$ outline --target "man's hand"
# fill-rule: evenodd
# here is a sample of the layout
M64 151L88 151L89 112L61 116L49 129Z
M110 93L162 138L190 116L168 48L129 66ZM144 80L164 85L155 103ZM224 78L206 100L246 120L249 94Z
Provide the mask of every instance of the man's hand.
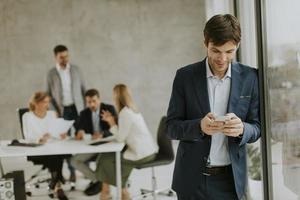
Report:
M94 140L99 139L103 137L103 134L99 132L94 132L92 136L92 140Z
M214 117L213 113L209 113L201 120L200 125L202 132L203 132L208 135L212 135L218 132L222 132L224 124L224 122L221 122L215 121L215 115Z
M116 122L114 117L111 112L103 110L101 114L102 120L107 122L110 126L111 127L117 124L116 123Z
M226 136L234 137L237 137L242 135L244 130L244 125L239 117L238 117L233 113L229 113L225 115L230 117L228 118L231 120L225 121L225 123L224 127L222 131Z
M85 132L83 130L79 130L76 135L75 138L77 140L83 140Z

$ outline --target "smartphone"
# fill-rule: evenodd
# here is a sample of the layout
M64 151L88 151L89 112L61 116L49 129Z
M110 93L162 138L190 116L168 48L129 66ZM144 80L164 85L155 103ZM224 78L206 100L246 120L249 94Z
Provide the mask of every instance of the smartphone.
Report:
M229 118L228 116L217 116L215 119L215 121L220 122L224 122L230 119Z

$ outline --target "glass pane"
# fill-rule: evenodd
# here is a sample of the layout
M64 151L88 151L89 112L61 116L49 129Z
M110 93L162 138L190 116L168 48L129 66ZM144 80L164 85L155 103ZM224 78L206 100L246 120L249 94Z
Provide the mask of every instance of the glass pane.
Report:
M241 63L257 68L257 43L256 34L252 33L256 33L255 14L255 6L254 1L238 1L237 9L238 17L240 21L242 34L242 38L239 51L239 56ZM250 200L262 200L263 198L262 170L260 141L251 144L247 144L248 162L247 161L248 173L248 187L247 192L248 190L247 199Z
M266 0L266 11L268 62L268 71L267 71L269 90L271 126L271 141L272 170L273 174L273 193L275 200L280 200L284 199L288 200L299 199L300 193L300 102L300 25L300 15L298 14L300 5L300 1L296 0L289 0L285 1L279 0Z

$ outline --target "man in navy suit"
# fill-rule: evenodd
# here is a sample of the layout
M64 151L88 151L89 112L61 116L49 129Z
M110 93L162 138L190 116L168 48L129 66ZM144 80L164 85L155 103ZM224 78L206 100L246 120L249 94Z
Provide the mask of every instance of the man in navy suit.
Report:
M246 158L246 143L256 142L260 136L259 94L257 70L232 61L239 46L241 35L240 24L234 16L227 14L214 16L206 22L204 32L205 44L207 51L207 56L203 61L189 65L178 70L175 77L167 116L167 124L168 134L172 139L180 140L177 152L172 188L177 192L178 199L183 200L232 200L245 198L247 181Z
M87 108L80 112L79 120L76 123L77 132L76 133L76 140L82 140L86 134L90 134L92 139L96 140L105 137L112 135L109 130L110 127L108 123L102 119L101 114L103 111L107 111L111 112L113 116L117 119L117 114L115 110L114 106L107 104L101 102L99 91L95 89L89 89L85 94L85 99L87 104ZM97 180L95 174L94 170L89 167L89 162L96 160L96 157L100 154L94 153L89 154L79 154L74 156L71 160L73 166L84 174L84 176L91 180L90 184L88 186L84 191L85 194L89 196L94 195L99 193L101 189L102 183Z

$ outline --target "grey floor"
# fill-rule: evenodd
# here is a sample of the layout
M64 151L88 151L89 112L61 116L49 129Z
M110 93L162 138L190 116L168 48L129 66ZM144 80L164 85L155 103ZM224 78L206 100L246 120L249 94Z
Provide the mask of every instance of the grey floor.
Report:
M275 199L295 200L298 199L297 196L286 187L284 187L284 178L282 172L282 158L281 160L282 145L279 143L273 146L273 164L272 162L273 170L273 174L276 174L276 178L273 177L273 189L276 197ZM151 188L151 169L144 169L142 170L134 170L130 177L130 186L129 190L132 197L140 194L140 188ZM5 159L1 159L5 171L24 170L25 172L26 178L30 177L33 172L37 171L39 167L35 166L30 162L26 162L26 158L21 158L15 159L17 158L9 158ZM76 184L76 191L70 192L70 185L68 184L64 185L64 188L67 192L70 200L99 200L99 196L97 195L89 197L85 196L82 192L86 186L90 182L83 177L81 173L77 172L77 176L78 180ZM174 161L172 164L165 166L155 168L156 175L158 178L158 188L167 188L171 186L172 177L174 166ZM262 181L254 181L249 178L249 189L250 195L252 200L263 200ZM34 196L26 199L30 200L47 200L52 199L47 196L47 192L46 185L42 186L42 188L38 189L31 189ZM176 199L176 196L170 197L162 196L158 196L158 200L172 200ZM65 164L64 167L64 175L66 178L70 175ZM296 179L299 177L300 171L299 169L294 175ZM178 148L176 141L174 144L174 149ZM115 194L115 188L112 187L112 193ZM148 200L153 199L151 196L147 198L143 198ZM144 199L142 198L134 198L137 199Z
M136 196L140 194L140 188L151 188L151 169L144 169L142 170L134 170L130 178L130 185L129 189L131 196L135 199L145 199L149 200L154 198L151 197L144 198ZM89 182L89 180L85 179L78 171L77 176L76 191L70 191L70 186L68 183L64 185L64 188L67 193L70 200L94 200L99 199L99 196L97 195L89 197L85 196L82 192L86 186ZM158 188L169 188L171 181L171 177L173 169L173 164L161 167L154 168L158 179ZM41 185L42 188L38 189L31 189L33 196L26 199L30 200L45 200L52 199L47 196L47 192L46 185ZM171 197L163 196L159 195L157 199L166 200L176 199L176 197ZM64 166L64 174L68 177L68 171L66 166ZM112 187L112 194L115 194L115 189L116 188Z
M145 197L147 198L138 197L141 188L150 189L152 185L151 178L151 169L145 169L139 170L135 169L132 173L129 179L130 185L129 190L132 198L137 200L142 199L149 200L154 198L152 197ZM7 171L20 170L24 170L25 174L25 179L29 179L32 174L40 169L40 166L34 166L31 162L27 162L25 158L8 158L2 160L4 165L4 170ZM96 200L100 199L98 195L88 197L83 194L83 191L89 182L89 180L85 179L81 173L77 171L76 191L70 191L70 184L66 183L63 187L67 194L70 200ZM174 165L174 162L165 166L156 167L155 171L157 179L157 186L162 189L169 188L171 184ZM52 198L48 197L47 184L40 184L40 188L37 189L33 187L27 188L28 191L32 192L32 197L27 197L27 200L48 200ZM173 197L169 197L160 195L159 194L157 199L162 200L172 200L176 199L176 193ZM69 178L69 172L66 163L64 165L63 171L65 178ZM49 176L45 170L39 178L43 178ZM116 191L113 186L111 189L113 195L115 195ZM174 146L175 150L177 146L175 141Z

